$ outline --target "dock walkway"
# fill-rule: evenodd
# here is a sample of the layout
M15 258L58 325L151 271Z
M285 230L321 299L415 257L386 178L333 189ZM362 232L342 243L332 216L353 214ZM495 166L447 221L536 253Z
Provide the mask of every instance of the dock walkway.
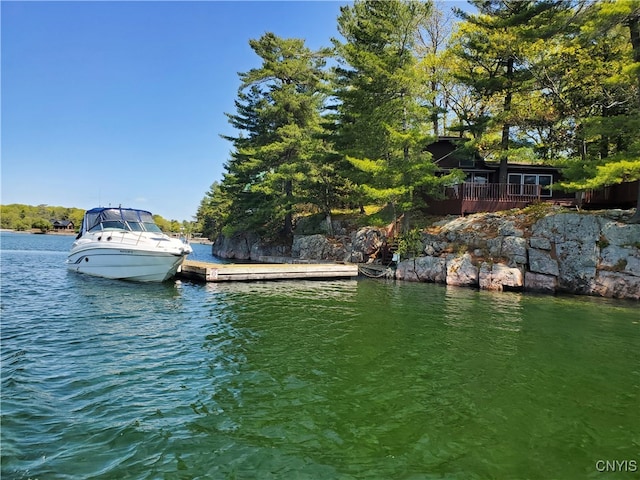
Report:
M350 264L319 263L311 264L220 264L189 260L185 260L176 276L183 278L208 282L241 281L277 280L290 279L332 279L356 277L358 273L358 264Z

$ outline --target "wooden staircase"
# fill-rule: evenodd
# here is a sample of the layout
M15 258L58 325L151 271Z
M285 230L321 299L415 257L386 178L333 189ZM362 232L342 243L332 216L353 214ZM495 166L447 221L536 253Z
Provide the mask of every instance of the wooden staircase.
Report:
M381 249L378 258L381 264L385 265L389 265L393 263L393 258L398 249L397 237L393 237L388 239Z
M383 265L390 265L394 262L393 258L398 249L398 244L400 228L404 215L402 215L396 219L386 227L386 241L378 253L377 260Z

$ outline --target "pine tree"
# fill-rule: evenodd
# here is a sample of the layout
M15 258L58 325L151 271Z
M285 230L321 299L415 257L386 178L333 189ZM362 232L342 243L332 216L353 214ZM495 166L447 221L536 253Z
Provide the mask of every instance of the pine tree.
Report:
M282 39L271 33L267 33L257 40L251 40L249 44L262 61L262 66L240 74L241 84L236 105L237 113L228 115L229 121L241 134L236 137L227 137L234 145L232 156L226 166L227 171L220 190L231 199L231 216L228 220L239 227L290 236L293 228L293 217L297 205L309 197L307 189L316 179L313 165L323 161L318 152L325 151L321 114L326 97L324 66L328 51L313 52L304 46L304 41L299 39Z
M393 203L403 209L413 207L420 195L434 190L440 181L434 175L435 168L424 148L433 138L424 122L433 115L419 100L426 98L428 86L420 74L415 50L419 32L431 16L431 4L420 2L395 0L386 2L356 1L353 5L342 7L337 27L346 42L334 41L340 64L336 71L337 122L336 148L352 164L351 179L358 187L362 200Z
M595 189L608 185L640 179L640 140L637 135L640 130L640 33L637 28L640 17L640 2L635 0L602 2L590 5L581 28L581 34L570 43L575 51L585 60L586 67L580 71L579 79L570 75L574 92L569 99L584 106L585 114L574 123L581 127L579 155L567 162L570 181L565 183L565 187L576 190ZM639 190L635 216L630 220L634 223L640 223L640 194Z
M570 3L565 1L506 0L471 0L478 13L470 14L458 9L458 14L464 21L460 26L457 35L457 44L452 48L460 59L456 76L461 82L472 88L478 102L484 103L483 115L477 118L479 124L471 127L481 139L479 143L487 150L496 152L500 162L499 183L506 183L508 159L518 153L512 148L521 146L517 141L514 145L515 135L519 130L518 119L523 117L522 111L527 109L527 101L535 87L535 80L529 67L529 46L538 40L552 36L558 26L556 17L566 11Z

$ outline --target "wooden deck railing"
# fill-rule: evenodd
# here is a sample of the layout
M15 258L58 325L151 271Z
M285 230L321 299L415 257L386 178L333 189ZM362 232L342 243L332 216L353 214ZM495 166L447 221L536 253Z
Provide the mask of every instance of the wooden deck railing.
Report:
M474 200L511 201L532 201L540 199L541 189L540 185L520 184L481 184L467 182L453 187L447 187L445 195L448 198L460 198L463 200Z

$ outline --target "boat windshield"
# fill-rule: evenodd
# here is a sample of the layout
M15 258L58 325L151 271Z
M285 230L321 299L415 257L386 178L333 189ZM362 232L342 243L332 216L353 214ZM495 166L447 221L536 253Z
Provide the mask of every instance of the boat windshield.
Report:
M156 222L145 222L144 225L145 230L151 232L161 232L161 229L154 223Z
M161 232L161 229L156 225L150 212L142 210L119 208L98 208L86 212L83 224L84 231L91 231L111 229L141 232Z

